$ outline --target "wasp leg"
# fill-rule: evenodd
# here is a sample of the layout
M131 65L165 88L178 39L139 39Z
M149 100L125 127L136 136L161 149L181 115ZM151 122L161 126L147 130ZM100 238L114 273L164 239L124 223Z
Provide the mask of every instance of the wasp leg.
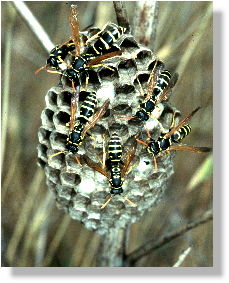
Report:
M97 64L92 66L93 68L96 67L103 67L108 69L112 71L114 71L116 70L112 68L107 66L108 65L101 64Z
M111 201L112 197L112 195L101 207L101 209L105 208L110 201Z
M154 161L154 168L153 173L154 173L158 171L158 167L156 157L155 156L153 157Z
M88 87L89 81L89 75L86 71L86 75L85 86L85 90L86 92Z
M136 207L138 205L136 204L130 200L126 197L124 197L124 200L128 201L132 206Z
M131 165L126 173L127 176L133 169L134 168L138 166L137 164L132 164L134 165Z
M75 154L75 159L78 165L82 166L82 163L81 165L80 161L76 155Z
M50 158L52 158L58 155L63 153L64 154L66 153L61 151L59 152L58 152L54 154L47 156Z
M149 139L153 138L152 137L150 134L149 130L145 125L145 129Z

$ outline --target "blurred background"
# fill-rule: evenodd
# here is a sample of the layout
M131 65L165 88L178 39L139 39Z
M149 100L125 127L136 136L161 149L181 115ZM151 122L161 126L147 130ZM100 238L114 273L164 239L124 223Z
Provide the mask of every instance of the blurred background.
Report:
M100 236L88 230L79 222L72 220L55 206L54 196L48 190L45 184L44 173L37 165L37 132L40 125L40 114L45 105L44 97L47 91L58 83L58 77L43 71L35 76L34 71L45 64L48 54L17 12L11 2L1 2L2 14L2 266L95 266ZM180 76L170 101L185 116L198 106L203 107L191 120L192 132L185 140L186 144L198 146L212 146L212 82L213 68L212 7L212 2L168 2L164 1L160 2L156 41L153 49L169 70L178 72ZM147 240L155 239L169 231L175 229L189 220L197 217L212 206L212 154L199 154L183 152L177 152L175 159L175 171L163 200L153 208L137 224L132 224L128 248L128 253L143 245ZM43 27L55 45L65 41L71 35L68 21L70 5L77 4L79 8L79 18L81 30L92 24L101 28L108 21L117 22L112 2L89 2L40 1L31 2L25 2ZM212 243L212 222L210 221L188 232L139 260L135 266L147 266L168 267L174 265L183 251L190 247L191 249L181 266L213 266ZM130 22L132 23L137 2L125 2Z

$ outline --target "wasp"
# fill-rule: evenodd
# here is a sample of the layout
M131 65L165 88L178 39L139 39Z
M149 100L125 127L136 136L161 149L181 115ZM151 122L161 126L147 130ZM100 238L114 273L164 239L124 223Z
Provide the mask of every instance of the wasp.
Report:
M113 71L113 69L100 62L105 60L122 54L123 52L122 50L118 50L113 52L108 53L111 48L113 43L124 33L125 29L114 24L107 24L100 32L93 36L88 40L87 44L92 40L93 40L97 37L99 38L93 43L88 45L82 53L80 51L80 35L78 18L77 5L71 5L71 11L69 19L72 32L72 39L66 44L65 44L60 47L58 46L53 49L47 62L46 69L48 65L57 70L47 70L47 72L60 74L67 78L72 84L73 90L77 85L81 85L83 80L86 78L86 89L88 84L89 78L89 71L93 68L102 66ZM64 61L65 57L72 52L75 48L75 53L73 56L73 60L71 64L67 65ZM64 68L62 64L62 69L59 68L62 63L65 64ZM37 72L43 68L42 66Z
M178 75L176 72L172 77L172 74L167 70L161 70L161 68L158 68L156 72L155 69L157 65L157 60L154 65L154 67L150 75L147 85L147 92L144 94L142 87L138 79L139 86L140 84L141 93L145 98L144 102L139 105L139 109L135 114L133 117L121 117L122 120L131 119L135 118L141 121L148 121L150 117L151 114L155 108L157 104L161 103L162 101L166 99L166 96L171 90L175 85L178 79Z
M83 154L83 159L88 166L105 176L109 180L111 197L109 198L101 208L102 210L111 200L113 195L120 195L124 192L122 187L124 182L124 176L128 173L129 166L133 159L135 155L137 144L134 139L127 154L123 163L122 159L121 161L123 151L122 147L121 140L117 133L113 133L108 143L108 153L109 157L106 163L106 170L104 163L102 167L99 163L94 162L87 156ZM136 206L132 201L125 197L125 199L133 205Z
M73 94L71 98L71 113L69 125L69 132L68 136L66 140L66 149L75 155L76 162L81 165L80 161L75 154L78 152L80 144L81 145L86 134L97 122L104 115L108 108L110 103L110 99L107 99L95 114L94 114L97 101L95 92L90 93L86 98L82 104L80 108L80 113L79 117L75 120L77 108L77 102L79 94L79 85ZM66 152L62 151L49 156L51 158L62 153Z
M200 147L190 146L182 144L178 144L191 132L191 126L188 124L186 124L200 108L200 106L193 111L178 124L177 126L173 127L174 121L174 116L172 122L172 123L168 132L166 133L161 133L160 137L156 140L151 137L149 133L148 132L149 137L149 141L150 142L146 143L140 140L136 139L139 142L145 145L146 147L147 152L152 155L154 159L155 169L157 169L157 165L156 158L158 155L164 151L173 150L177 150L186 151L190 152L203 153L211 151L211 148L207 147Z
M63 71L63 76L67 77L71 81L76 85L81 85L82 78L86 77L86 87L89 79L89 72L93 68L97 67L102 66L113 71L113 69L100 63L105 60L122 54L124 50L118 50L113 52L109 52L112 47L113 43L119 39L123 33L124 33L125 29L114 24L110 23L105 26L101 31L94 36L89 39L88 42L92 40L97 37L99 38L92 44L88 45L84 51L80 54L76 54L76 55L72 63L68 68ZM100 32L102 34L99 36Z
M77 6L75 5L71 5L71 7L69 19L70 27L71 27L72 37L63 43L54 47L50 52L49 58L47 59L45 67L42 67L38 69L35 73L37 73L41 71L41 70L45 68L47 69L49 67L58 71L58 70L62 70L64 61L68 54L72 54L72 53L75 49L75 53L79 55L80 53L80 35L78 19L77 14Z

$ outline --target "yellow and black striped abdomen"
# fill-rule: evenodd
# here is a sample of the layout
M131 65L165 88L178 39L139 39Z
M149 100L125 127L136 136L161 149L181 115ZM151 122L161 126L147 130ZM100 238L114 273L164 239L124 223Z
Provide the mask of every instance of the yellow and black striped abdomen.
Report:
M80 115L78 119L82 124L86 124L90 118L91 118L94 113L97 101L96 97L96 93L95 92L91 92L86 98L84 102L82 104L80 108Z
M120 38L123 33L124 29L114 24L109 24L106 28L100 35L98 39L92 44L87 47L84 54L91 58L94 56L95 57L101 55L106 54L112 46L114 42L115 42Z
M156 85L153 90L153 96L158 96L163 93L163 92L169 84L169 82L171 78L171 73L167 70L163 70L165 71L162 71L156 83Z
M187 124L185 125L175 132L171 137L172 141L175 142L179 142L187 136L191 131L191 126Z
M122 153L121 139L119 137L115 132L111 137L111 138L108 144L108 150L109 158L111 162L111 164L115 162L117 162L119 163L121 159Z
M111 137L109 142L108 145L108 149L109 157L111 168L111 177L109 181L110 183L111 189L110 193L113 194L121 194L123 191L122 187L123 181L121 177L121 170L120 166L122 153L122 149L121 140L117 134L115 132Z

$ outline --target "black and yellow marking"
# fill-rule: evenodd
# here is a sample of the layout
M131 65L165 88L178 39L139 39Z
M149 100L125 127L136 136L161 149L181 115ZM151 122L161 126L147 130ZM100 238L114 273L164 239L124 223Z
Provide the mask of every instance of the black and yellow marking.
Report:
M171 140L174 142L178 142L185 138L191 131L191 126L188 124L185 125L178 130L171 136Z
M166 89L169 84L169 82L172 76L170 72L167 70L163 70L159 76L158 81L157 79L156 85L153 90L153 95L155 100L159 95L161 95L164 90Z
M106 54L112 46L114 42L116 42L121 36L124 32L124 30L122 27L118 27L118 26L114 24L111 24L107 25L103 32L98 37L98 38L93 44L89 45L88 46L85 50L84 54L89 57L92 58L93 56L95 57L101 55Z
M82 104L80 108L80 114L78 120L81 122L79 123L85 124L87 123L94 113L97 101L96 97L96 93L95 92L91 92L86 98L84 102Z
M74 128L69 134L68 138L66 140L66 146L67 150L68 150L74 154L78 152L78 147L81 145L82 141L82 132L84 128L84 125L80 123L76 123L75 127Z
M64 60L68 54L72 54L71 53L75 48L74 42L71 39L68 43L60 46L58 45L54 47L51 51L48 59L47 60L47 65L54 69L59 70L59 66Z
M157 140L155 140L151 138L149 142L147 147L147 151L154 156L156 156L160 153L165 150L167 150L171 147L173 143L178 143L186 137L191 131L191 126L187 124L186 124L176 131L169 137L168 138L164 138L164 136L167 134L163 133Z
M111 194L121 194L123 191L122 187L123 183L123 181L121 177L121 168L120 168L122 153L122 149L121 140L119 136L115 133L111 136L111 138L108 144L108 150L109 158L111 166L111 177L109 181L111 186Z
M77 153L79 145L81 145L83 139L82 135L83 129L84 131L85 126L94 113L96 104L97 103L96 94L95 92L90 92L92 93L89 93L85 100L82 104L80 108L80 114L78 118L76 119L76 123L72 131L70 132L68 137L66 141L67 141L66 148L73 153Z
M139 110L136 112L135 117L136 118L142 121L147 121L149 118L151 113L152 113L156 106L158 102L158 99L163 92L168 86L171 78L171 73L167 70L163 70L165 71L162 71L157 80L154 88L152 94L148 100L140 104L140 110Z

